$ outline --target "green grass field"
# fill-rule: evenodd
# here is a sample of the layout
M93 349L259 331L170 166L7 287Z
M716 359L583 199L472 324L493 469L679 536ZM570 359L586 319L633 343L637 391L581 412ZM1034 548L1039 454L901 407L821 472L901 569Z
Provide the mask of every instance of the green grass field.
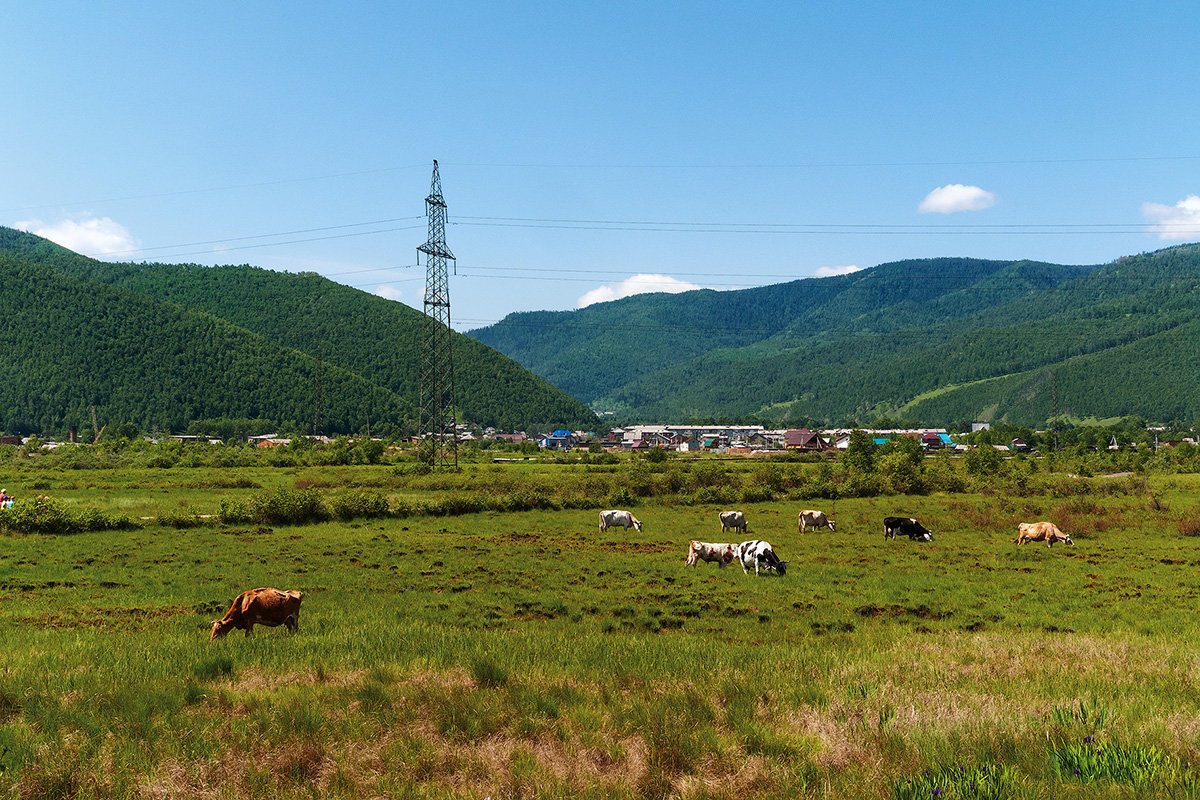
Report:
M755 577L737 567L683 566L688 539L722 540L716 507L653 499L634 508L645 530L598 532L594 508L387 518L306 525L206 524L180 530L157 521L172 510L215 515L223 502L271 489L377 487L399 500L444 494L435 476L399 486L388 467L15 471L0 476L19 497L43 491L68 506L101 507L147 521L137 530L0 536L0 787L18 798L221 798L398 797L429 798L1065 797L1072 798L1200 797L1191 766L1200 756L1200 537L1182 535L1200 512L1200 475L1094 479L1069 496L970 493L744 504L752 538L766 538L789 564L787 575ZM266 628L209 643L209 627L239 591L259 585L304 591L299 634ZM1075 538L1075 548L1014 544L1017 521L1051 518ZM919 516L935 533L932 543L883 540L881 520L886 515ZM550 467L472 467L467 483L537 481ZM796 513L821 507L837 520L838 532L797 533Z

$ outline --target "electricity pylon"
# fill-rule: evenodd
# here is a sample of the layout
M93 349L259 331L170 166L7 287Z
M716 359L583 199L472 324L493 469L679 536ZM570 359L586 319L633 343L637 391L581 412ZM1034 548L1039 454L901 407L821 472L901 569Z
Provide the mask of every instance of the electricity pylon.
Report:
M418 428L422 437L432 448L432 467L457 469L457 454L458 446L450 320L450 306L447 263L456 259L445 242L446 206L442 192L437 160L433 164L432 182L429 196L425 199L429 238L416 250L425 254L427 270L424 304L423 344Z

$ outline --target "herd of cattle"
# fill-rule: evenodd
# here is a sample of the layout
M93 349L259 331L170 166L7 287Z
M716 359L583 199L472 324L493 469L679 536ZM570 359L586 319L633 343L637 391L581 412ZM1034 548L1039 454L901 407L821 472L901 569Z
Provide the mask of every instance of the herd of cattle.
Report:
M707 542L690 540L685 565L695 566L698 561L715 562L721 567L736 560L740 562L746 574L752 567L757 575L762 570L773 570L781 575L785 574L787 562L780 560L769 543L762 540L747 540L738 544ZM1024 544L1033 541L1046 541L1049 548L1056 542L1074 545L1072 539L1052 523L1044 522L1020 523L1016 544ZM914 541L932 541L932 533L915 518L886 517L883 521L885 539L894 539L899 535ZM602 533L612 527L634 528L640 532L643 524L631 512L623 510L600 511L599 528ZM809 509L798 512L798 531L803 534L808 528L836 530L836 523L822 511ZM746 535L749 526L742 511L722 511L719 516L723 533L734 530Z
M298 630L300 606L303 596L300 591L265 587L245 591L238 595L223 618L212 622L210 640L220 639L233 629L242 629L248 638L255 624L273 627L283 625L292 631ZM721 568L737 559L747 575L752 567L757 575L762 571L774 571L780 575L785 575L787 562L780 560L769 543L762 540L747 540L738 544L702 542L691 539L685 564L694 567L698 561L716 562ZM1044 522L1020 523L1016 544L1023 544L1033 541L1046 541L1049 548L1056 542L1074 545L1072 539L1052 523ZM915 541L932 541L932 533L915 518L886 517L883 521L885 539L895 539L897 535L906 536ZM633 528L640 532L643 524L631 512L623 510L606 510L599 513L599 528L602 533L612 527ZM801 534L809 528L836 530L835 522L820 510L802 510L798 516L798 529ZM723 533L733 529L746 536L748 524L742 511L722 511L719 516Z

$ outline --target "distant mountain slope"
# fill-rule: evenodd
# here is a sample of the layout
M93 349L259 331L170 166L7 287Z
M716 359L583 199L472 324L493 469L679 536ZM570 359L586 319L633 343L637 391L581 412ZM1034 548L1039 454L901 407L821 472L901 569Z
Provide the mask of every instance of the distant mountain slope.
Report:
M761 354L840 340L852 335L930 327L967 316L998 302L1010 302L1016 292L1034 292L1084 274L1091 268L1061 267L1045 264L948 258L890 263L849 275L798 280L788 283L734 291L702 290L677 294L645 294L594 305L570 312L531 312L511 314L497 324L472 331L470 335L494 347L579 398L591 403L638 378L721 351L730 352L750 348Z
M147 429L185 430L191 420L221 417L290 421L306 427L314 417L314 377L321 375L325 420L332 430L357 430L374 387L361 377L331 365L317 365L316 360L212 316L108 286L89 283L0 252L0 353L0 429L12 432L60 431L73 424L88 430L93 405L102 421L132 421ZM393 393L377 389L374 396L376 418L409 419L414 415L411 403Z
M1037 425L1053 414L1052 386L1057 383L1060 412L1082 417L1134 414L1162 420L1200 418L1200 372L1188 353L1180 352L1200 314L1200 246L1191 245L1125 258L1105 266L1071 267L1037 263L945 259L887 264L837 279L814 279L738 292L640 296L558 315L551 330L525 326L526 315L514 315L490 329L472 332L578 392L596 407L647 419L754 414L779 420L808 416L832 422L902 412L932 423L994 418ZM671 320L694 338L688 350L670 345L679 334L668 329L648 337L625 325L630 318ZM755 319L756 331L741 331L741 342L713 327L704 310L719 307L727 314ZM610 330L594 335L605 343L602 362L573 329L581 319Z
M71 276L82 286L101 284L120 288L127 293L218 318L277 347L301 354L316 368L357 376L363 387L355 405L364 421L374 399L392 397L406 411L395 423L415 423L423 315L407 306L340 285L312 273L282 273L245 266L209 268L195 265L119 264L95 261L28 234L0 227L0 249L17 263L38 264L62 276ZM542 425L594 428L596 418L587 407L490 348L466 336L454 334L455 377L460 419L506 428ZM312 406L313 382L308 378L302 388ZM362 421L346 427L333 427L335 431L358 430ZM378 409L371 415L374 420L385 421Z

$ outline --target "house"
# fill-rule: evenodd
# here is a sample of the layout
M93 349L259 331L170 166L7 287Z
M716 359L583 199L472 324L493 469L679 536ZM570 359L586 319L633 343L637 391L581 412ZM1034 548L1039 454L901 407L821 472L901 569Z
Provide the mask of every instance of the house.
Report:
M943 449L948 445L941 435L934 433L926 433L921 435L920 442L923 449L927 451L934 451ZM950 443L951 448L954 443Z
M817 434L805 428L786 430L784 436L784 445L786 449L807 452L815 452L822 451L828 448L829 444Z
M554 431L540 439L538 443L543 449L560 450L569 450L573 444L573 438L569 430L562 429Z
M1010 441L1009 447L1011 450L1019 452L1029 452L1031 449L1025 441L1019 438L1015 438Z

